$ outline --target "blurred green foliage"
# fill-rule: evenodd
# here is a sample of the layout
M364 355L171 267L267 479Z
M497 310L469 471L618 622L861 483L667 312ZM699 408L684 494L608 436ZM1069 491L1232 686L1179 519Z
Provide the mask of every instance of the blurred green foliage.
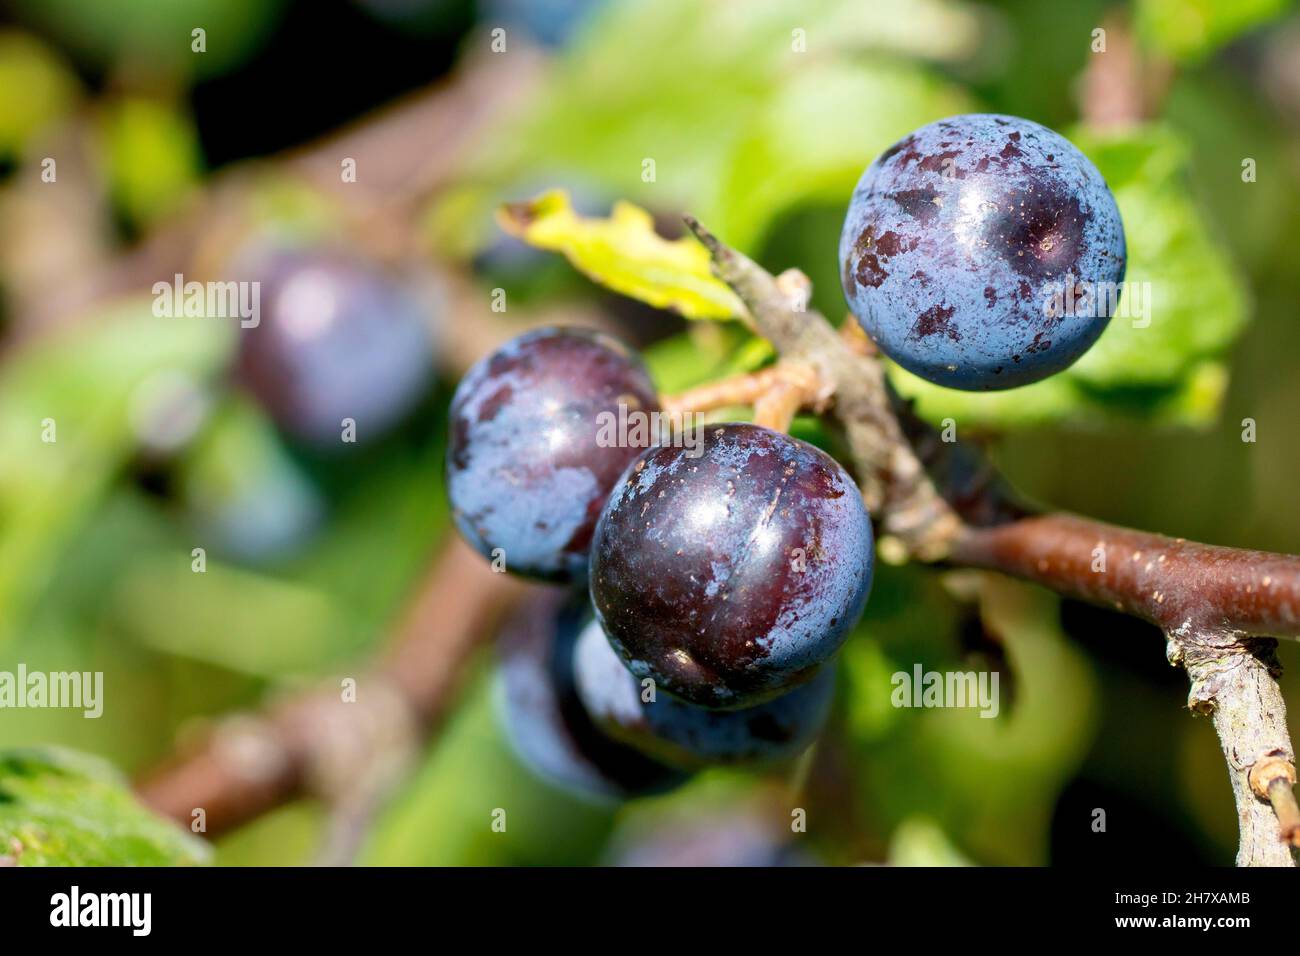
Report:
M1005 663L963 659L947 641L937 644L931 635L952 635L953 628L916 609L953 605L934 593L936 583L910 569L886 574L872 587L878 602L860 628L864 635L845 649L850 740L862 758L860 792L869 813L883 817L886 829L919 813L930 817L978 860L1005 865L1031 865L1045 861L1049 816L1057 793L1078 768L1094 731L1095 695L1092 672L1076 648L1065 641L1056 622L1056 599L1034 588L990 578L980 582L981 623L1004 656ZM893 674L911 675L915 661L927 672L998 670L1003 712L992 718L982 717L978 708L902 710L892 705Z
M59 557L83 525L133 451L137 438L129 418L132 392L160 369L183 369L201 379L215 373L229 345L220 324L154 318L147 299L117 305L92 326L78 330L75 341L55 338L34 345L17 361L9 361L0 384L0 523L0 605L7 611L0 619L0 646L12 639L16 630L24 625L30 604L39 598Z
M1139 0L1136 5L1135 25L1139 37L1156 49L1178 60L1194 62L1202 59L1239 34L1274 18L1288 8L1288 0Z
M77 80L59 56L38 40L24 33L0 30L0 158L11 158L17 154L34 132L62 117L75 104L79 91Z
M202 76L224 72L239 65L265 40L279 18L285 0L57 0L12 0L12 5L25 22L48 32L96 68L116 68L163 75ZM192 30L205 30L204 53L193 52Z
M105 141L106 164L112 198L123 215L137 228L145 228L172 212L197 185L201 174L201 158L196 131L189 119L177 110L159 102L145 99L126 99L108 104L101 119L101 131Z
M593 862L611 826L616 807L611 803L585 802L537 778L515 758L501 731L490 675L484 675L473 685L433 753L409 787L391 806L372 836L361 861L378 865L579 865ZM504 831L493 830L493 813L504 810Z
M843 195L854 184L868 157L917 125L962 110L971 104L956 84L948 83L925 61L960 57L975 39L979 20L968 6L910 1L872 6L840 0L814 0L793 11L787 3L761 0L738 7L667 0L659 3L613 4L558 66L525 113L487 139L468 167L475 171L440 201L447 213L437 219L444 242L460 246L467 236L487 241L481 231L489 220L481 208L540 169L598 184L619 196L657 211L689 210L735 246L750 249L778 214L800 202Z

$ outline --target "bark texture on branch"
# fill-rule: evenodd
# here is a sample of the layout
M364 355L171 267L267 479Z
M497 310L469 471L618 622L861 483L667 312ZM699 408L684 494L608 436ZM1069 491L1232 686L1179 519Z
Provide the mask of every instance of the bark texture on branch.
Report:
M993 527L967 529L953 545L950 558L957 563L1002 571L1040 584L1062 594L1120 610L1162 626L1168 636L1168 660L1185 668L1192 684L1187 704L1196 713L1210 715L1224 751L1237 809L1240 839L1237 863L1241 866L1294 866L1295 827L1283 825L1270 802L1251 785L1251 773L1264 760L1275 759L1291 767L1295 759L1286 723L1286 709L1277 682L1276 640L1247 635L1295 636L1300 625L1300 557L1207 545L1124 528L1062 513L1029 517ZM1295 805L1288 786L1284 798Z
M1028 517L992 527L965 529L952 545L949 557L956 563L1002 571L1036 582L1057 592L1136 615L1175 633L1183 628L1286 637L1300 636L1300 557L1201 544L1060 513Z
M1188 702L1192 711L1210 715L1224 753L1237 810L1240 840L1236 861L1238 866L1296 866L1296 852L1280 831L1278 816L1270 802L1252 787L1252 771L1267 761L1291 768L1295 758L1286 725L1286 709L1276 679L1281 672L1275 656L1276 640L1240 638L1230 633L1210 632L1170 634L1168 652L1171 662L1184 665L1192 682ZM1296 802L1287 786L1291 807Z

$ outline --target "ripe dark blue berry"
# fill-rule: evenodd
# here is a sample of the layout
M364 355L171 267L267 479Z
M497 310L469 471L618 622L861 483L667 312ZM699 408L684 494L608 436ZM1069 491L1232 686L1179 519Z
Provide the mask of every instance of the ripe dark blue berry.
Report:
M659 688L701 706L728 708L753 706L805 682L837 649L862 612L870 587L873 565L871 524L858 489L839 463L811 445L765 428L744 423L708 427L699 449L664 447L647 450L628 470L602 511L592 548L591 593L596 612L613 647L638 679L652 677Z
M379 437L413 410L433 382L434 352L430 320L423 306L392 279L339 252L294 252L275 253L255 271L260 282L260 317L257 325L240 329L238 375L282 431L300 441L319 448L347 448L345 419L354 422L355 441L360 444Z
M1127 264L1124 230L1114 198L1096 167L1066 139L1039 124L1009 116L974 114L954 117L922 127L882 153L863 174L850 203L838 250L847 302L865 330L892 360L933 383L968 390L994 390L1024 385L1052 375L1074 363L1102 333L1114 309Z
M666 764L690 770L716 764L763 763L784 760L798 755L811 743L827 720L834 691L834 665L823 666L809 682L754 707L731 710L709 709L682 701L667 694L657 694L647 702L645 690L612 648L598 622L593 620L579 635L573 663L577 693L595 724L607 734Z
M683 781L685 776L604 735L593 723L576 693L574 678L574 652L579 631L591 615L585 593L573 597L550 591L537 594L524 603L504 628L499 639L500 658L496 686L498 712L510 744L523 763L544 779L578 794L618 798L667 790Z
M657 394L642 364L628 348L606 335L581 329L544 329L518 337L478 363L464 378L453 397L447 466L448 490L456 523L468 541L487 557L503 557L507 570L536 578L566 581L585 577L592 533L603 503L626 465L653 439L647 428L644 443L609 439L604 430L609 421L658 411Z

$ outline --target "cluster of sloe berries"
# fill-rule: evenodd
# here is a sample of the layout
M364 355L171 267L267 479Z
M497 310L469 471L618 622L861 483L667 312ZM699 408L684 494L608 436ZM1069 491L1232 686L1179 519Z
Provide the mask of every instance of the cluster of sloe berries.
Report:
M842 466L822 451L786 435L745 422L706 426L699 442L650 446L600 440L600 416L658 412L661 403L638 356L610 336L577 329L545 329L524 334L486 358L465 376L452 401L447 483L457 526L475 547L516 574L587 590L557 607L528 603L503 637L502 686L515 748L547 776L590 789L620 793L643 792L678 782L684 772L712 764L773 761L796 755L812 741L829 712L835 676L826 664L862 613L872 577L872 529L860 493Z
M665 442L647 447L599 440L601 416L659 411L655 388L637 355L607 335L572 329L545 329L520 336L480 362L462 380L452 402L447 481L455 522L477 550L518 575L587 589L561 608L526 607L504 643L503 681L513 738L526 759L549 776L620 794L663 788L703 765L780 759L796 755L810 743L826 720L833 690L832 657L863 612L873 572L873 530L859 490L841 465L818 448L751 423L708 424L695 442ZM1123 281L1126 250L1118 210L1100 174L1074 146L1042 126L1010 117L971 114L924 126L884 152L866 171L850 203L840 247L846 297L858 321L891 359L934 383L976 390L1012 387L1040 379L1073 363L1103 331L1115 299L1097 292Z

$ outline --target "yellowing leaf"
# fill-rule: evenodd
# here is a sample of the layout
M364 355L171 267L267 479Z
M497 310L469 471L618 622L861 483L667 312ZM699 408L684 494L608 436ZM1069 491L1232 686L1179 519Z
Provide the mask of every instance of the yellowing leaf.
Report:
M688 319L731 319L745 315L743 304L727 285L711 274L709 252L691 236L669 241L655 233L652 217L646 211L627 202L616 202L609 218L579 216L573 209L566 192L558 190L545 193L530 201L505 205L497 213L498 222L506 232L540 249L561 252L575 268L600 285L656 307L673 309Z

